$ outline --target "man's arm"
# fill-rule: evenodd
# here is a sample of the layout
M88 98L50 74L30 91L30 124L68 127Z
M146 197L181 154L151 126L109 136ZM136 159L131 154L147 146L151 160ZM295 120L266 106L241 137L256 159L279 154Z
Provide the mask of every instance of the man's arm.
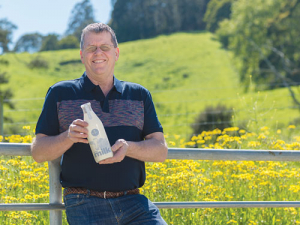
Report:
M120 138L112 147L114 154L113 158L109 158L99 162L101 164L108 164L117 162L121 162L124 158L126 156L142 161L149 162L163 162L167 157L168 149L163 133L159 132L155 132L146 136L144 141L136 142L126 141Z
M58 135L54 136L48 136L44 134L37 134L32 144L31 149L31 153L34 160L39 163L46 161L51 161L58 158L63 154L75 143L79 142L84 143L88 143L87 136L87 129L85 128L87 124L84 120L77 120L73 121L68 130Z

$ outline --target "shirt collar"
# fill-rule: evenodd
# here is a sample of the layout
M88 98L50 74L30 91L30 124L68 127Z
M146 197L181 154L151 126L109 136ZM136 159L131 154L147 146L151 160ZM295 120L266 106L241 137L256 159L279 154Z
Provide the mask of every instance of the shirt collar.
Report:
M114 86L116 90L120 93L122 93L123 87L121 80L120 82L114 75Z
M85 71L81 78L80 81L81 79L81 84L85 91L87 92L91 92L97 85L93 84L89 78L87 76ZM119 81L114 75L114 88L120 93L122 93L123 86L121 81Z

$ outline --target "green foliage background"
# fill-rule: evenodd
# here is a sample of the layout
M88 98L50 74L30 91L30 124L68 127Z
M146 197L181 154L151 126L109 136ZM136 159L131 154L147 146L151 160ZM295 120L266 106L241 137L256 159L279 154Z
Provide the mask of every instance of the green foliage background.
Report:
M149 89L155 102L157 113L166 134L176 134L189 137L192 131L190 124L194 123L196 116L208 105L216 105L220 103L234 109L234 120L236 127L242 124L251 129L266 126L277 128L285 126L299 116L299 112L294 108L288 92L285 88L268 91L255 92L250 79L249 92L244 93L244 87L240 85L238 72L240 63L233 59L231 52L223 49L212 33L206 32L192 32L190 33L177 33L170 35L163 35L155 38L123 43L120 44L120 58L116 65L115 74L118 79L139 83ZM9 84L3 86L3 88L10 87L14 93L13 101L16 107L15 111L5 108L4 114L14 118L15 125L8 124L4 127L6 131L12 126L22 127L21 124L34 126L41 111L45 95L49 86L61 80L74 79L82 75L85 66L80 62L79 48L74 50L63 50L43 52L31 54L27 53L1 55L0 59L8 60L10 64L2 66L2 71L5 71L10 78ZM37 68L31 69L27 66L31 61L37 59L48 61L48 68Z

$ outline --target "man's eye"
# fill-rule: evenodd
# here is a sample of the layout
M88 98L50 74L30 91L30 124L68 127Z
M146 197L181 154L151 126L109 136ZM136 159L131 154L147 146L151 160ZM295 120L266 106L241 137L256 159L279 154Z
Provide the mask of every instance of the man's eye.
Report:
M110 46L104 45L103 45L99 47L101 48L100 49L103 51L109 51L110 50Z
M88 52L92 52L96 51L97 47L95 46L91 46L86 49Z

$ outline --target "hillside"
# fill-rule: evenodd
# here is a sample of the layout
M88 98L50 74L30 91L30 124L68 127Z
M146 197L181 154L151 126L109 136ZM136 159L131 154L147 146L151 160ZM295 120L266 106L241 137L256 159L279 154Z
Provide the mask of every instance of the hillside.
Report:
M178 33L166 36L160 36L155 38L128 42L120 44L120 58L116 65L115 75L120 79L140 83L151 91L156 107L159 118L166 134L179 134L189 138L192 131L189 125L195 121L195 117L207 106L222 103L235 110L235 125L252 123L258 127L263 126L284 126L299 116L299 112L292 108L292 102L286 89L281 89L257 93L251 90L248 94L243 93L244 88L240 86L237 72L229 52L221 48L221 44L214 39L213 34L206 32L200 33ZM80 60L79 50L62 50L31 54L27 53L1 55L0 59L7 60L10 64L1 66L1 71L6 71L10 78L10 83L4 87L9 86L14 92L14 102L16 106L15 110L5 109L4 114L11 116L14 120L14 124L5 123L5 130L12 127L20 128L24 125L34 126L41 110L44 98L49 86L58 81L68 79L73 79L81 76L84 71L84 67ZM32 60L38 58L48 62L48 68L36 69L31 69L27 66Z

